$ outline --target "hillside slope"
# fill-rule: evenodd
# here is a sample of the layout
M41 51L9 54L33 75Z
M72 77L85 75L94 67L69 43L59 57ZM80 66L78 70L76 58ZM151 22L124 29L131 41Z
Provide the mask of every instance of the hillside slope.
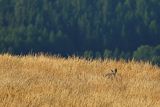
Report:
M22 56L0 55L0 106L3 107L48 107L53 106L58 107L87 107L95 107L99 106L104 107L129 107L143 107L150 106L155 107L160 105L160 70L158 67L152 66L148 63L129 61L131 62L107 60L103 61L99 60L88 61L84 59L73 57L67 59L63 58L47 56L39 55L41 56ZM114 68L118 68L118 72L115 78L111 79L103 76L107 73Z

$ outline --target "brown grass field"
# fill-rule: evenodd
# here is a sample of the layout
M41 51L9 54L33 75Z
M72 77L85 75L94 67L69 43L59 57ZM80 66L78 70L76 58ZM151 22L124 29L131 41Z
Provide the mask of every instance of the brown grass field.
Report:
M153 66L148 63L131 61L127 62L123 60L118 61L110 60L86 60L82 58L73 57L67 58L62 58L53 56L41 55L34 56L30 55L26 56L12 56L8 54L3 54L5 55L0 55L0 107L160 107L160 68ZM115 69L115 68L119 69L117 75L113 78L108 78L103 75L109 73L111 69Z

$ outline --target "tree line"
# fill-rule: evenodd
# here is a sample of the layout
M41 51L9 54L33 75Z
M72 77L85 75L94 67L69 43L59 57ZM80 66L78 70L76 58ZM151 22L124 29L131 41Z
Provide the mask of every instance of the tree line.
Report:
M122 59L127 60L131 60L133 59L139 61L149 61L150 63L155 65L155 64L160 66L160 45L155 46L157 47L152 47L148 45L143 45L139 47L131 54L132 53L125 53L122 51L118 51L120 50L116 49L113 51L107 50L109 49L103 50L105 51L101 54L100 52L94 52L90 50L91 51L85 51L83 55L86 59L100 58L101 59L109 59L107 58L117 60Z
M61 54L65 56L74 54L81 55L88 54L90 50L96 55L102 56L106 53L111 53L112 57L122 57L129 58L134 56L134 52L140 48L146 45L153 47L157 47L160 43L160 12L159 14L160 6L160 0L113 0L68 0L70 1L62 0L1 0L0 3L0 53L9 52L15 54L26 54L30 52L44 52Z

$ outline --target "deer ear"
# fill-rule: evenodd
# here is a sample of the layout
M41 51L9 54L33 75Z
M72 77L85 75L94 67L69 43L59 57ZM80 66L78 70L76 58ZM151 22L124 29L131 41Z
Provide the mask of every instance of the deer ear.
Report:
M116 67L115 72L117 72L117 68Z

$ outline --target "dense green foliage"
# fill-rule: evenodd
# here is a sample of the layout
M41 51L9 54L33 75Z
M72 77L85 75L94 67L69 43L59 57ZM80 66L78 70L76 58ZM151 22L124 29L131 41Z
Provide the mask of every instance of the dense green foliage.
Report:
M113 57L120 57L127 58L131 57L131 53L136 50L139 46L144 45L157 46L160 42L160 1L158 0L68 0L70 1L62 0L0 0L0 52L10 52L16 54L25 54L29 52L40 52L59 53L63 55L77 54L80 55L86 50L91 54L90 50L92 50L95 56L110 56L112 52ZM159 49L157 52L159 53Z
M152 59L153 52L154 50L153 51L152 47L145 45L146 46L142 46L137 49L138 50L134 52L133 57L138 60L147 60L145 61L150 60Z
M134 52L133 57L137 60L150 61L154 64L156 64L160 65L160 45L156 46L157 47L153 47L146 45L142 46L141 46Z

